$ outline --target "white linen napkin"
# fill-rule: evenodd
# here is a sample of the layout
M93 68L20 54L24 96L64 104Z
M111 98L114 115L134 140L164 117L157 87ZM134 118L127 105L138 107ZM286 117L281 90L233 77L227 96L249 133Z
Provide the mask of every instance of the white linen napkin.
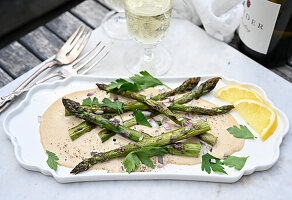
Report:
M240 24L240 20L243 14L244 8L242 4L244 0L174 0L174 10L176 14L191 21L197 25L203 25L207 33L213 37L219 40L226 42L230 42L232 40L235 31Z

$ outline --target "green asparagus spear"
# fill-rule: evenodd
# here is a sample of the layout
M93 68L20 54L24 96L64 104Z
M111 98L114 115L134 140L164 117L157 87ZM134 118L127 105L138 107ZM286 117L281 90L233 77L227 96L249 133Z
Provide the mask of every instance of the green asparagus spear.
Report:
M156 101L162 100L168 97L173 96L177 94L181 94L192 90L192 89L196 87L200 80L200 77L195 77L197 78L190 78L183 82L183 84L176 88L172 90L167 92L161 93L151 98L152 99Z
M181 97L181 98L174 100L174 104L184 104L191 101L191 100L200 98L202 96L208 93L214 89L217 83L221 78L220 77L216 77L208 80L200 85L195 91L191 92L188 93Z
M79 103L72 100L63 98L62 100L63 104L68 111L72 114L79 118L83 119L101 127L119 134L128 138L132 140L137 141L141 140L144 138L149 137L149 135L123 126L114 121L110 121L98 115L94 114L91 112L86 108L81 107Z
M170 132L159 135L160 136L145 138L143 141L124 146L113 150L101 153L99 153L89 158L84 160L77 165L71 172L73 174L77 174L79 173L87 170L92 166L97 163L106 161L115 158L125 156L129 153L135 150L139 149L143 147L156 146L162 146L174 143L178 141L192 137L210 130L209 124L203 121L199 121L201 122L196 123L192 128L186 127L181 128Z
M72 141L76 140L78 138L84 134L88 132L89 132L97 126L93 124L85 121L76 126L68 130L69 135Z
M102 142L105 142L106 141L116 133L113 132L105 129L101 131L98 134L101 139ZM123 122L123 126L129 128L135 125L137 125L136 119L134 118L132 118ZM160 113L154 113L149 117L146 118L149 119L158 115Z
M199 138L205 142L211 145L212 146L216 143L217 137L207 132L199 135L198 136ZM105 129L101 131L98 134L101 139L102 142L104 142L108 140L111 137L115 135L115 133ZM131 118L131 119L124 121L124 122L123 126L130 128L132 126L137 125L135 118ZM148 119L154 117L160 113L155 113L150 117L148 117Z
M163 146L168 153L169 154L183 156L194 157L198 157L201 150L201 145L198 143L186 143L176 142L178 143L171 144L164 146Z
M207 133L204 133L197 136L203 141L207 143L212 146L214 146L217 140L217 137L210 133L206 132Z
M235 107L232 105L226 105L218 107L212 108L205 108L194 106L189 106L178 104L172 104L167 108L173 111L178 111L189 112L202 115L209 115L213 116L214 115L218 115L226 113L233 109ZM123 108L123 110L124 112L129 111L136 110L134 109L141 110L150 110L151 112L152 108L151 107L143 103L139 102L135 101L137 102L124 103ZM110 108L106 109L99 107L92 107L82 106L88 108L90 111L95 112L98 110L103 110L106 114L106 112L110 112L112 114L117 111L115 111L111 109Z
M168 109L175 111L180 111L189 112L201 115L207 115L211 116L223 114L227 113L235 107L232 105L226 105L218 107L212 108L206 108L194 106L187 106L179 104L173 104L168 107Z

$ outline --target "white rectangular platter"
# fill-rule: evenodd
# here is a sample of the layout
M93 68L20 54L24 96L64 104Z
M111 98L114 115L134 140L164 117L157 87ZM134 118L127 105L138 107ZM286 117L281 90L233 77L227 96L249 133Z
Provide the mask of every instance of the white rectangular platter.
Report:
M228 175L224 175L215 173L208 174L205 172L201 171L201 164L189 166L183 165L167 165L160 169L155 169L150 172L116 173L109 173L104 170L91 170L75 175L70 174L71 169L59 165L57 172L51 169L46 165L47 155L43 148L40 140L38 116L41 116L53 102L69 93L81 90L96 88L95 83L109 83L117 78L111 78L88 76L76 76L67 79L43 84L35 87L30 91L22 102L8 114L4 122L4 129L13 144L16 158L21 165L28 170L39 171L46 175L51 175L60 183L87 181L116 180L128 180L161 179L192 180L219 182L234 182L240 179L244 175L248 175L256 171L261 171L269 169L278 160L280 151L280 145L289 128L289 123L285 114L274 106L272 102L269 100L264 91L254 84L238 82L225 77L220 76L222 78L212 92L203 97L205 99L220 106L226 104L213 96L218 89L228 84L235 83L244 85L255 90L263 97L266 102L276 110L278 118L278 126L273 135L263 143L259 138L252 140L246 140L245 145L241 151L234 154L236 156L249 156L249 157L243 169L239 171L232 168L225 168ZM189 77L160 77L161 81L172 88L176 87ZM243 120L234 110L231 113L238 123L248 126L254 135L258 136ZM219 75L210 75L208 76L201 76L201 82Z

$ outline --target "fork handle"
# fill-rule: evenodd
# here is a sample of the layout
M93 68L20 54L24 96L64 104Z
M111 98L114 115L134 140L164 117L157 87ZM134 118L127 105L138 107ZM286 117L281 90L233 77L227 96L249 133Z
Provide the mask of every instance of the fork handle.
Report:
M58 64L58 61L54 59L46 63L36 71L28 78L20 85L13 91L17 91L20 90L24 88L33 80L40 74L47 69L48 69Z
M18 96L25 91L27 90L22 89L24 90L15 91L6 96L1 97L0 100L0 108L4 107L5 104L11 101L12 101ZM1 110L2 112L2 109Z
M21 94L31 88L25 89L26 86L40 74L47 69L48 69L59 63L54 59L54 60L48 62L40 68L32 75L27 79L20 85L11 93L8 95L4 96L0 98L0 113L4 111L12 102L17 97Z

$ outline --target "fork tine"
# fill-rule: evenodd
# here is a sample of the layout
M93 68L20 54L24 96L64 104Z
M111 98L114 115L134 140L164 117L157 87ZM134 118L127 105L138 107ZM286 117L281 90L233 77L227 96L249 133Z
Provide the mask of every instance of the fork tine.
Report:
M86 34L82 43L81 42L78 48L78 50L80 49L84 49L83 48L87 43L88 42L90 37L92 33L93 32L89 29L88 29Z
M97 49L97 47L102 43L100 42L102 41L98 42L96 46L89 51L87 52L79 58L75 60L75 61L70 64L72 66L76 65L78 63L85 58L92 52L96 49Z
M73 48L70 53L71 54L79 54L83 49L86 45L89 39L91 34L91 30L87 29L85 32Z
M89 71L97 64L102 60L103 60L103 58L107 56L109 52L108 50L104 55L95 62L85 70L81 73L83 75L87 73Z
M86 29L86 27L83 27L83 25L79 33L78 34L70 44L69 46L68 44L68 49L66 50L71 51L73 49L76 44L80 39L80 38L84 33Z
M75 38L76 36L79 32L83 26L82 25L78 27L78 28L70 37L66 42L64 45L65 46L66 45L70 45Z
M83 66L84 68L86 64L87 64L97 56L105 47L104 45L100 50L96 52L87 60L85 60L87 61L83 63L78 67L76 69L77 72L83 68Z

